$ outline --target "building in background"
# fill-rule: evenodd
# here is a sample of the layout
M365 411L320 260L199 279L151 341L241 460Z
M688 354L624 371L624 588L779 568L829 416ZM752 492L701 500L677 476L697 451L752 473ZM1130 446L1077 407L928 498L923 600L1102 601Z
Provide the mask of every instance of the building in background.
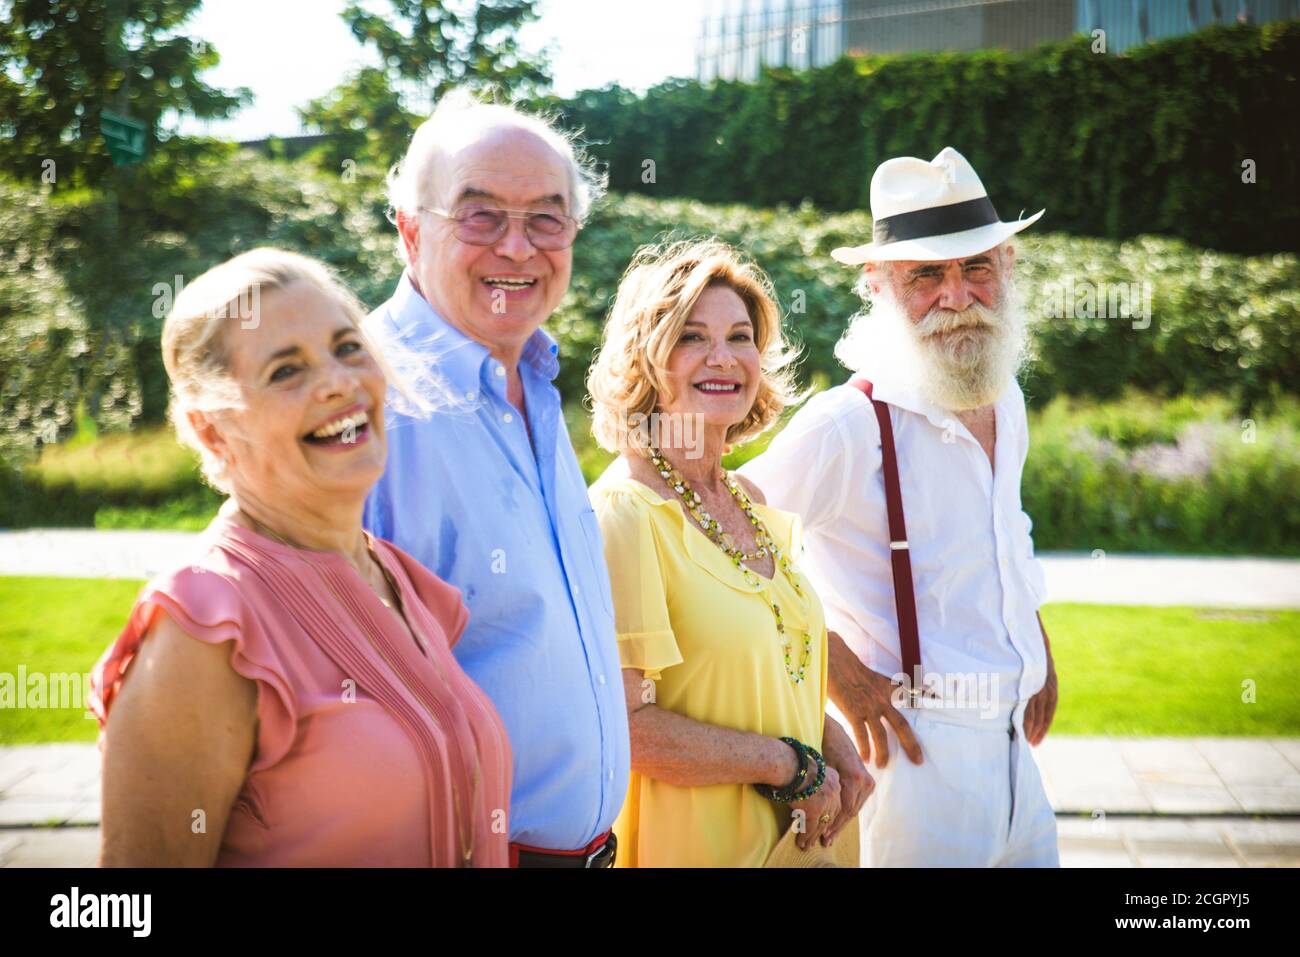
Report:
M826 65L845 55L998 48L1019 50L1098 29L1106 31L1107 52L1117 53L1144 42L1189 33L1211 24L1258 23L1300 17L1300 0L711 0L703 14L697 52L697 78L703 82L716 78L754 80L763 66L813 67Z

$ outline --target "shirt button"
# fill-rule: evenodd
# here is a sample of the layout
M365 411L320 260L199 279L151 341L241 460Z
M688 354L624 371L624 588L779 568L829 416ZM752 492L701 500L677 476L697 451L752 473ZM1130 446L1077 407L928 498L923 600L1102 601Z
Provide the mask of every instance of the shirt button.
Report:
M598 677L598 681L602 686L606 684L606 678L604 674L600 674Z
M614 777L614 773L613 769L610 769L608 773L608 780L613 781Z
M509 423L513 421L513 417L511 413L508 412L503 414L503 420L505 423Z
M474 401L477 397L477 393L472 390L466 393L465 398L470 401Z
M579 596L581 592L580 588L576 583L572 587L572 591L575 596Z
M498 364L495 370L497 377L503 377L506 375L506 371L503 365Z

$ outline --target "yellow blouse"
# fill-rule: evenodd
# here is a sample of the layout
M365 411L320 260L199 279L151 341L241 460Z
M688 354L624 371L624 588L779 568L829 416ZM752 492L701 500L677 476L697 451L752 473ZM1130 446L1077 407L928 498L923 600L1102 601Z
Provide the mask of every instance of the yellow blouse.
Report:
M822 607L806 577L797 573L802 599L777 568L772 581L755 574L759 584L751 585L723 552L677 504L631 478L604 476L590 490L603 535L612 589L621 666L640 669L653 681L654 704L699 721L775 737L791 736L820 750L826 705L826 630ZM751 785L729 784L686 788L673 785L632 772L624 808L615 824L619 866L761 866L789 824L789 811L759 795ZM754 503L755 511L792 565L801 551L798 516ZM790 650L790 670L797 674L805 632L811 636L811 653L801 686L789 677L770 601L780 608Z

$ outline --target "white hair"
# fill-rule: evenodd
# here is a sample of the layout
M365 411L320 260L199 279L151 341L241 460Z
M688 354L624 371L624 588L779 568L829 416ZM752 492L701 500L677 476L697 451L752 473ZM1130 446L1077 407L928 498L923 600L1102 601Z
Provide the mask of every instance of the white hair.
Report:
M863 308L850 318L844 332L835 345L834 354L837 360L847 369L854 372L861 371L870 359L873 336L871 313L872 300L868 282L868 275L864 270L859 275L852 289L863 303Z
M606 190L607 178L579 145L575 134L561 131L553 118L526 113L513 105L483 101L466 88L456 88L440 99L432 114L418 127L404 156L388 173L388 202L393 211L414 213L422 206L445 205L448 197L439 193L447 189L445 170L447 158L485 132L501 128L517 128L533 133L550 146L566 163L569 189L568 213L581 223ZM399 253L405 260L405 253L399 240Z

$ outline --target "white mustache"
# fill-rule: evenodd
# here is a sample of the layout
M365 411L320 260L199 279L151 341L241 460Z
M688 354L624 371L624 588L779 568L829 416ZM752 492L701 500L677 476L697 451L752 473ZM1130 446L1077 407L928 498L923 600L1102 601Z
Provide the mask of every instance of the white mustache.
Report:
M960 311L935 307L915 326L917 336L923 339L968 328L988 332L997 331L1002 325L1002 320L998 313L978 303L974 303L970 306Z

